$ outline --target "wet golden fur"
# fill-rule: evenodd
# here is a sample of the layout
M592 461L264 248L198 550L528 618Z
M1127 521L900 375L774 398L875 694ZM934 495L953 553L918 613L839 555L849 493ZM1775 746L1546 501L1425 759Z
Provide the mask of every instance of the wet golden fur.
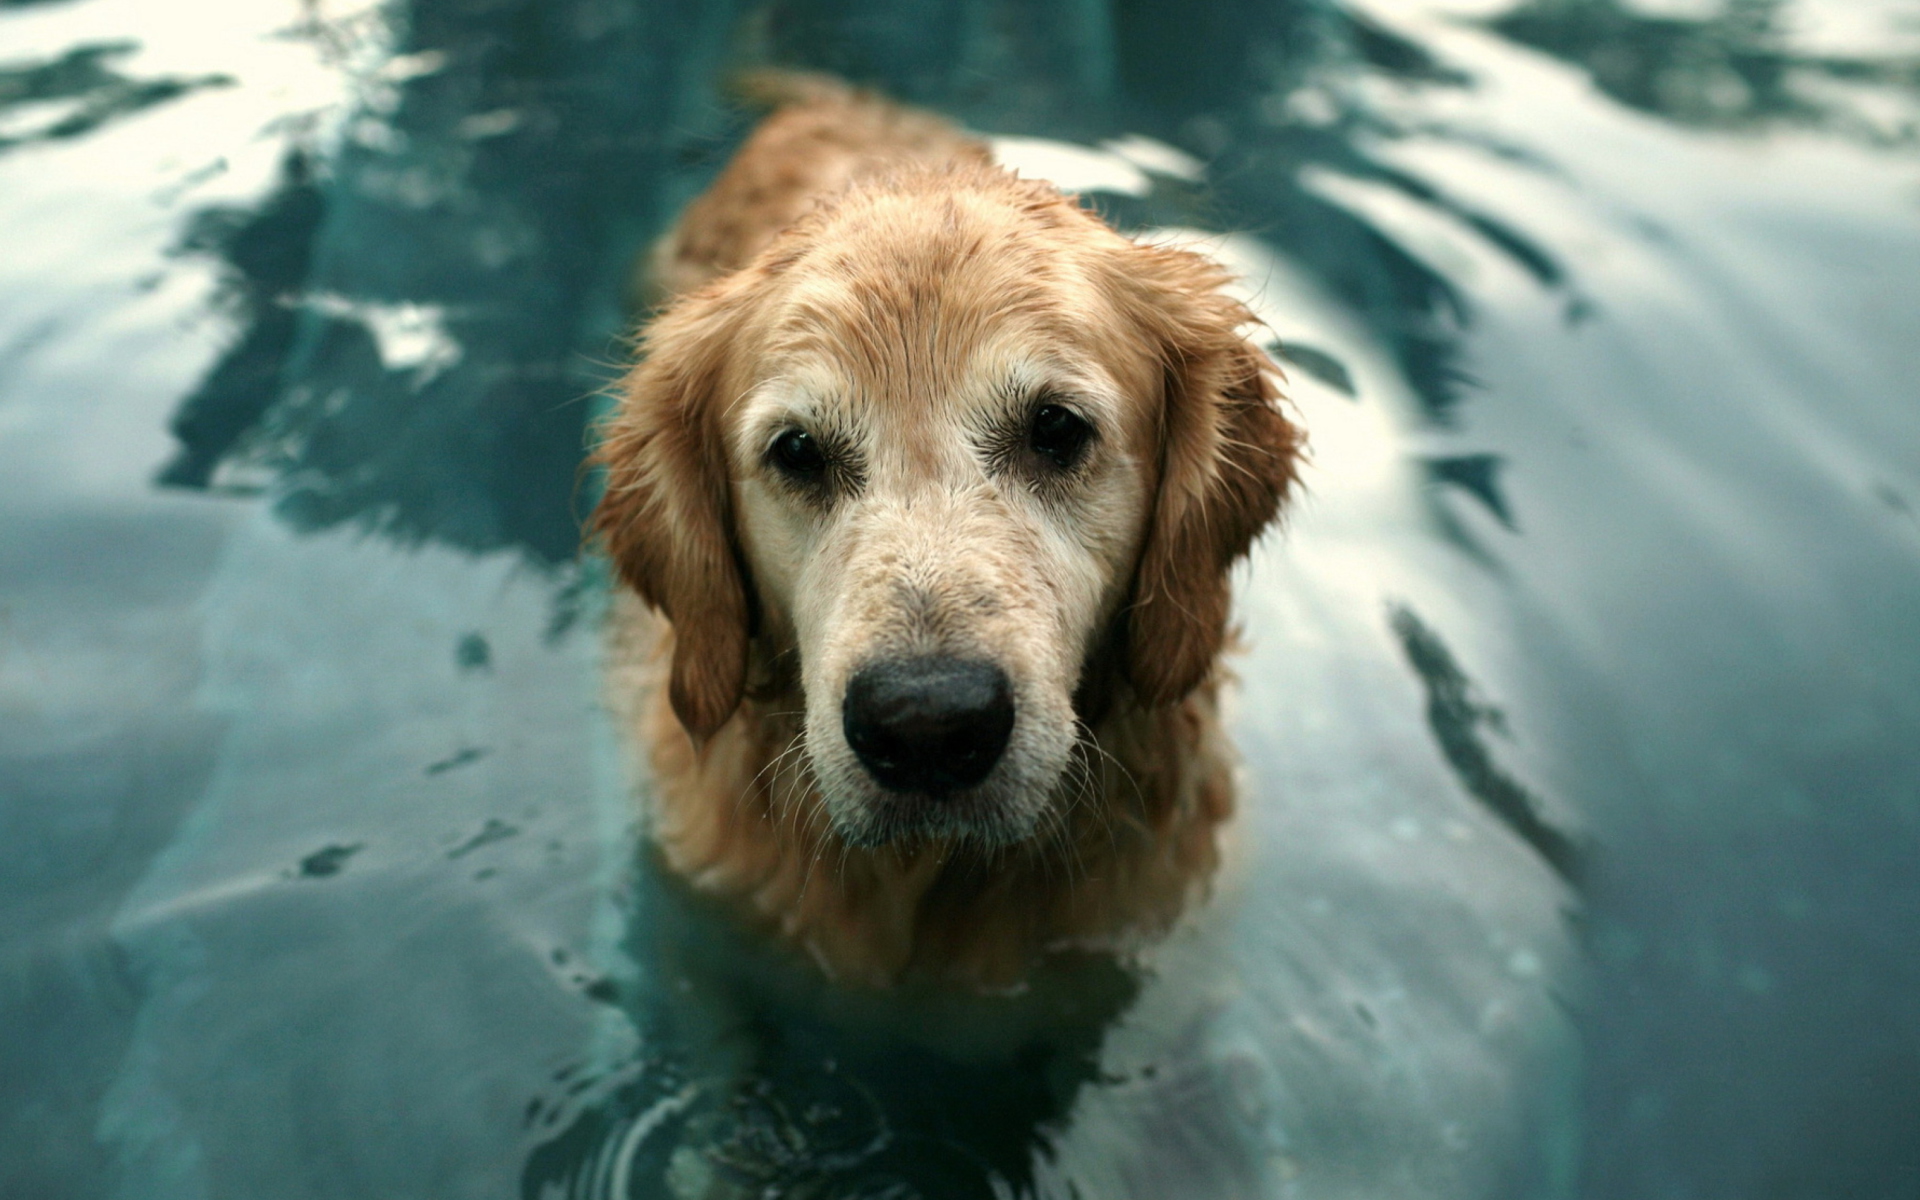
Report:
M1229 568L1275 515L1293 482L1300 438L1280 412L1270 364L1241 337L1250 315L1222 292L1226 275L1203 256L1128 241L1053 187L992 167L985 145L935 117L822 81L801 79L653 254L650 273L663 300L594 456L608 477L594 525L631 594L615 608L613 696L652 762L653 834L670 865L706 890L735 898L838 977L884 985L911 974L991 987L1015 984L1039 955L1058 945L1121 945L1165 928L1210 877L1233 801L1229 756L1216 720L1217 662L1227 630ZM864 655L923 651L989 656L1013 678L1021 713L1005 758L976 793L935 806L896 804L860 771L838 730L839 692ZM1050 396L1070 396L1099 432L1086 464L1059 478L981 448ZM766 440L794 422L840 432L849 466L831 498L796 496L765 463Z

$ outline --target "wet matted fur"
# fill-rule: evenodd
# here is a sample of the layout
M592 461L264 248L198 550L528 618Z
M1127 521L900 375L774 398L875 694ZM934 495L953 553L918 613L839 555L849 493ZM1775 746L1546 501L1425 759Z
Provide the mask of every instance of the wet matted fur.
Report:
M659 310L594 454L607 479L593 525L627 586L614 614L613 698L652 763L652 833L672 868L793 940L834 977L885 985L909 974L1005 987L1055 946L1117 946L1164 929L1211 877L1233 800L1229 755L1217 722L1218 661L1228 632L1229 569L1278 512L1294 483L1301 437L1281 411L1271 363L1242 336L1252 315L1223 291L1228 276L1203 255L1128 240L1056 188L992 166L986 145L936 117L818 79L785 77L775 111L655 250L650 268ZM861 764L842 727L848 680L867 663L916 654L989 662L1009 681L1015 714L1004 752L979 784L940 794L890 792ZM1032 430L1043 409L1067 410L1084 440L1051 457ZM801 473L781 457L781 441L801 433L809 450Z

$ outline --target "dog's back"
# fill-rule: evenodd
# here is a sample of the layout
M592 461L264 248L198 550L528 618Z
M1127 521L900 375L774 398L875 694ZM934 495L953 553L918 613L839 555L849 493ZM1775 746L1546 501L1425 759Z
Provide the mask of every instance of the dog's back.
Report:
M739 268L824 197L836 194L852 183L908 165L993 161L987 144L934 114L895 103L823 75L771 70L744 74L735 86L745 99L773 109L710 188L687 207L677 224L655 245L646 267L646 296L660 304Z

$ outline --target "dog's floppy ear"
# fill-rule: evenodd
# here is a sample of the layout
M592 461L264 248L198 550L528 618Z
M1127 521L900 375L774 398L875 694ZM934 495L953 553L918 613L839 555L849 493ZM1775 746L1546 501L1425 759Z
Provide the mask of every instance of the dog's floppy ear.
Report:
M1179 701L1206 679L1224 643L1230 605L1229 570L1276 514L1295 481L1303 435L1279 410L1274 365L1239 332L1255 320L1243 304L1222 293L1231 276L1203 256L1169 247L1134 246L1114 291L1158 358L1160 377L1160 479L1126 614L1124 666L1134 692L1149 706Z
M643 335L644 359L622 380L619 408L603 423L593 461L606 469L605 488L591 523L624 580L671 621L675 639L669 694L674 713L697 743L718 730L737 708L745 686L752 610L733 528L729 474L720 425L728 350L740 330L747 292L739 276L688 296L656 319Z

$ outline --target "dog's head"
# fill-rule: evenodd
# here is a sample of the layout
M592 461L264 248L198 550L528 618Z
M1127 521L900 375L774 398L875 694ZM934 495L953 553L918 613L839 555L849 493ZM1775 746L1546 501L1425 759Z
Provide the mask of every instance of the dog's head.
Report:
M1150 707L1179 701L1207 678L1226 634L1229 568L1275 514L1293 479L1300 438L1277 409L1270 364L1240 336L1250 314L1221 291L1226 275L1198 254L1132 243L1045 185L982 167L907 174L854 190L791 229L747 267L681 300L655 320L598 452L608 483L594 521L623 577L673 622L671 704L697 742L730 720L747 687L750 660L787 663L804 701L806 753L820 797L842 837L859 845L906 837L951 837L998 845L1027 837L1061 796L1085 711L1117 693Z

